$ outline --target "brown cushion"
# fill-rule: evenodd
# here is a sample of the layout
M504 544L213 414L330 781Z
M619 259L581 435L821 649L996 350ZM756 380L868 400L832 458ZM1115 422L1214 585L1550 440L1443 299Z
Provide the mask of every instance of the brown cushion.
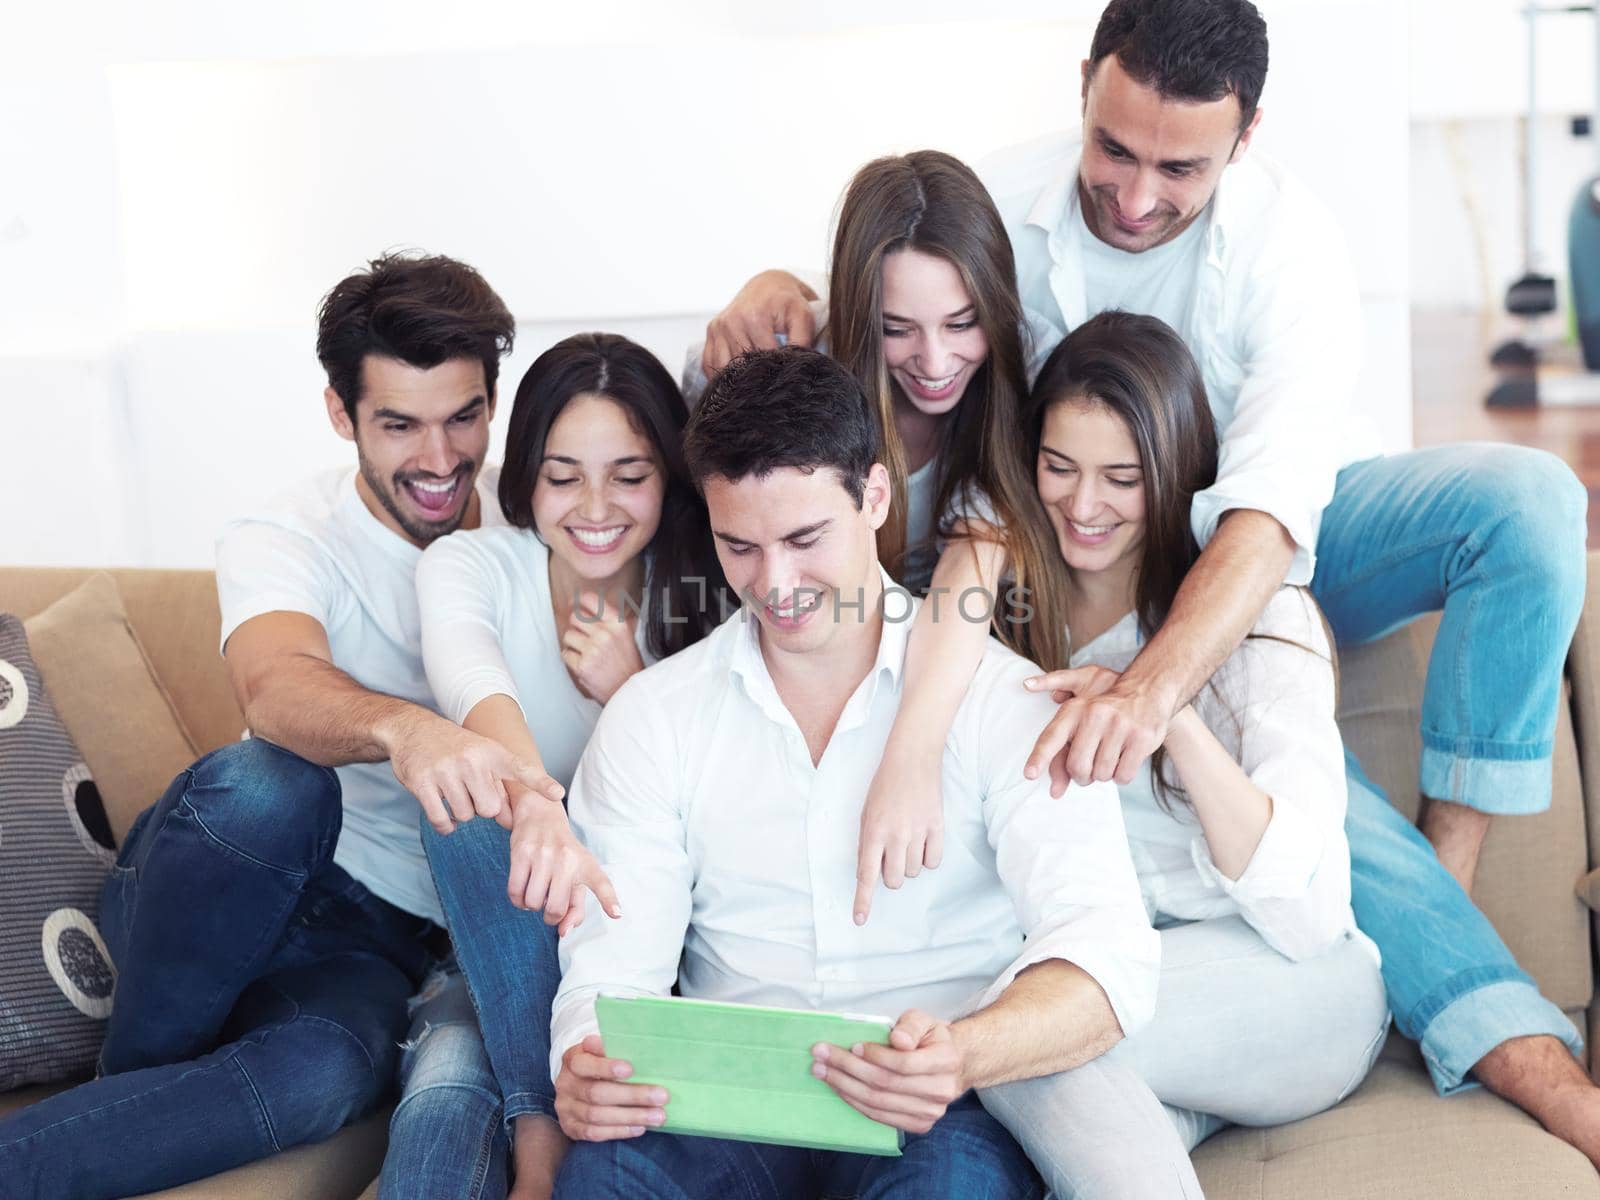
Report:
M1551 809L1538 815L1498 817L1491 823L1477 870L1474 897L1517 958L1549 998L1566 1010L1588 1006L1593 992L1587 912L1574 889L1588 869L1588 836L1571 714L1565 690L1556 729ZM1340 727L1365 771L1407 817L1415 821L1419 805L1420 709L1425 674L1438 617L1421 619L1374 644L1341 650Z
M119 844L136 815L159 798L174 776L197 757L197 751L128 622L114 580L101 572L24 623L33 655L64 724L81 751L103 797L111 826Z
M1384 1056L1359 1090L1335 1109L1300 1122L1271 1129L1227 1129L1195 1151L1196 1169L1208 1200L1273 1200L1308 1197L1324 1200L1503 1200L1508 1197L1600 1197L1600 1178L1583 1154L1541 1129L1532 1118L1480 1088L1442 1100L1435 1093L1419 1061L1400 1062Z

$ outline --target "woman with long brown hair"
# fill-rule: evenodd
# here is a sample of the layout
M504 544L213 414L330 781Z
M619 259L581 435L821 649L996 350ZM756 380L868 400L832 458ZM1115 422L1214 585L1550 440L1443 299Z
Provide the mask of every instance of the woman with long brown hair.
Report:
M907 588L928 594L912 634L904 700L863 811L856 920L865 922L879 875L892 888L942 856L942 811L939 774L945 739L991 630L1016 651L1039 663L1065 657L1061 564L1023 454L1021 410L1027 391L1027 364L1047 330L1028 326L1018 295L1012 247L999 213L973 170L947 153L927 150L873 160L857 172L844 194L835 224L828 301L812 303L821 328L817 344L856 376L875 411L893 493L890 518L879 534L879 559ZM696 392L697 364L692 357L685 391Z
M1162 974L1154 1020L1107 1055L1134 1070L1171 1109L1190 1147L1225 1123L1265 1125L1300 1119L1335 1104L1361 1081L1385 1039L1388 1015L1376 948L1357 928L1352 909L1343 748L1335 717L1335 672L1331 644L1315 603L1303 588L1285 587L1270 601L1254 629L1191 703L1174 716L1165 744L1121 793L1123 815L1146 906L1162 937ZM1107 311L1075 329L1044 363L1024 418L1038 495L1053 527L1064 572L1069 653L1027 685L1062 698L1107 690L1165 619L1185 574L1199 556L1190 521L1192 499L1217 476L1217 439L1199 370L1179 335L1153 317ZM1065 1118L1065 1082L1053 1077L992 1089L983 1101L1012 1131L1058 1193L1072 1194L1078 1135Z

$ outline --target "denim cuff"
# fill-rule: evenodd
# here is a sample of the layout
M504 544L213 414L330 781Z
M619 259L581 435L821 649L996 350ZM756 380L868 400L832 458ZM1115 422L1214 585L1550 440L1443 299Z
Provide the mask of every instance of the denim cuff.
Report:
M515 1118L528 1115L543 1116L557 1122L554 1094L524 1091L505 1096L503 1103L503 1115L508 1136L513 1135L513 1122Z
M1442 1097L1480 1085L1468 1077L1471 1070L1487 1053L1509 1038L1546 1035L1558 1038L1576 1055L1582 1054L1583 1039L1569 1018L1528 980L1505 980L1473 989L1450 1002L1430 1020L1421 1035L1421 1050L1436 1089Z
M1425 743L1422 750L1419 789L1427 797L1449 801L1490 815L1526 815L1545 811L1551 806L1552 760L1549 751L1538 757L1522 759L1466 757L1450 750L1434 748Z

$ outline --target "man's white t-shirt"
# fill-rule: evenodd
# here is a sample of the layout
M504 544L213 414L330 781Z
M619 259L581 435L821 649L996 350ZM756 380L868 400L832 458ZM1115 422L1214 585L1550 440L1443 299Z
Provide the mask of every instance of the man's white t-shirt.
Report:
M1193 312L1195 290L1205 251L1205 231L1210 219L1209 206L1194 218L1186 229L1171 241L1137 254L1113 247L1091 233L1079 206L1076 227L1082 251L1087 310L1090 316L1113 309L1156 317L1186 338L1190 336L1190 317Z
M254 617L277 611L301 612L317 620L326 632L334 664L365 688L438 711L424 671L414 573L423 552L372 516L356 489L354 467L321 473L253 515L230 522L219 535L216 551L222 646L239 626ZM420 842L421 807L385 762L351 764L337 768L343 796L343 824L333 860L375 895L407 911L443 923L443 915ZM476 484L483 525L505 525L496 496L498 469L481 470Z

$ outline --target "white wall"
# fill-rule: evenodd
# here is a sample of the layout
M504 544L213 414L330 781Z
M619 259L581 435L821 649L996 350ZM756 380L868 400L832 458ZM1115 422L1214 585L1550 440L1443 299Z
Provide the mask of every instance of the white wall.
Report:
M172 0L130 15L115 7L41 11L0 52L0 161L28 164L0 181L0 433L21 504L0 523L0 562L208 565L216 523L319 465L348 461L350 450L327 429L312 346L314 305L330 284L371 254L395 245L418 245L478 264L520 318L517 352L504 368L507 395L530 360L553 340L577 329L607 327L640 339L674 367L711 312L760 265L822 265L831 209L853 169L872 155L933 145L969 158L1076 120L1076 72L1100 4L1012 0L975 19L970 4L922 3L914 20L886 2L783 8L617 4L554 15L550 6L455 3L445 24L433 6L293 3L219 26L212 5ZM1403 215L1407 152L1405 25L1374 46L1361 32L1390 12L1385 0L1287 0L1265 4L1275 52L1262 143L1309 177L1342 217L1368 303L1369 367L1360 398L1395 448L1409 443L1408 254ZM1359 56L1365 86L1350 93L1348 64ZM1396 182L1382 193L1367 186L1373 175Z

